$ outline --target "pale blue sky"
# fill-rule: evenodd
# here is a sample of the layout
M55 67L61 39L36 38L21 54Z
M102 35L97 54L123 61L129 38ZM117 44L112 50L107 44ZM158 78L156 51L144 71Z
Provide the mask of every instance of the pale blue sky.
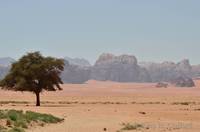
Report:
M70 57L83 57L93 62L102 52L110 52L116 54L122 54L124 53L133 54L141 61L156 61L171 60L176 62L185 58L189 58L193 64L200 63L200 0L69 0L0 0L0 57L8 56L17 58L27 52L38 50L44 54L59 57L69 56Z

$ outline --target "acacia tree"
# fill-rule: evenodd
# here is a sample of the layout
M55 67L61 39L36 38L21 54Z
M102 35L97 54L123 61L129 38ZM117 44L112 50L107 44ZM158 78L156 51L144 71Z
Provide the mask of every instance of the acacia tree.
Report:
M60 77L61 72L64 70L64 62L62 59L58 59L51 57L45 57L40 54L40 52L32 52L34 53L29 53L21 58L18 62L13 63L9 72L5 78L0 82L0 86L4 89L8 90L21 91L29 91L35 93L36 97L36 106L40 106L40 93L45 90L47 91L51 91L62 90L61 86L59 85L63 83Z

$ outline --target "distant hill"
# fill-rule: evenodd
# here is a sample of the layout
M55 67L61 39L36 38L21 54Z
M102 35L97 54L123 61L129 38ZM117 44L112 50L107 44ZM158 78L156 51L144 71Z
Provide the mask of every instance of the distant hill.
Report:
M8 57L4 57L0 58L0 79L3 79L5 75L9 72L10 66L13 62L14 62L16 61L12 58Z
M177 63L167 61L160 63L155 63L149 62L151 63L146 62L140 63L140 67L142 67L146 69L150 75L152 80L152 82L166 81L167 82L172 80L181 76L186 76L191 77L193 76L192 71L192 67L189 62L189 60L182 60L181 62Z
M3 79L5 75L9 72L10 66L0 66L0 79Z
M200 66L198 65L191 65L188 59L185 59L177 63L166 61L161 63L147 62L140 62L140 67L144 67L148 72L150 75L152 79L152 82L167 81L165 82L172 81L177 78L183 77L187 77L192 78L200 77Z
M91 64L86 59L74 58L66 57L64 58L65 62L65 66L64 70L61 75L63 82L66 83L78 84L83 83L89 80L90 78L90 70Z
M74 65L83 66L87 66L85 67L90 66L91 66L91 65L88 60L81 58L75 58L65 57L64 59L68 61L70 64Z
M63 82L65 83L80 84L85 82L89 80L90 78L90 72L91 68L87 65L82 65L82 63L80 64L81 63L76 64L78 63L70 63L69 61L65 60L65 65L64 70L61 75Z
M15 59L8 57L4 57L0 58L0 65L3 66L8 66L12 64L14 61L15 63Z
M91 65L86 59L73 58L65 57L65 68L61 76L64 83L83 83L89 80L111 81L122 82L173 82L173 80L184 80L182 78L189 80L193 78L200 78L200 65L191 65L189 60L185 59L177 63L166 61L161 63L149 62L139 62L135 56L131 55L125 55L127 54L116 56L109 53L105 53L100 55L95 64ZM10 64L16 60L9 57L4 58L0 58L0 79L4 77L8 72L10 68Z
M200 65L193 65L192 68L192 77L195 78L200 78Z

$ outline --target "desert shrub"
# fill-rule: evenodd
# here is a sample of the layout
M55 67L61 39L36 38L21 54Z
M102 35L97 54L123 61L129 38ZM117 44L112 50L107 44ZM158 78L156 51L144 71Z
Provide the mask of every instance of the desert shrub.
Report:
M0 111L0 119L5 119L6 117L5 111L1 110Z
M44 114L28 111L24 113L23 111L17 110L0 110L0 120L2 119L6 119L7 121L6 127L11 129L7 131L6 129L5 132L24 132L24 129L28 128L28 125L32 122L36 122L39 126L40 124L44 125L46 123L56 123L60 122L64 120L49 114ZM4 131L3 127L0 127L0 132L4 132L3 129Z
M172 105L195 105L197 103L193 102L173 102Z
M59 118L52 116L54 115L46 114L42 114L34 112L28 111L27 111L25 115L26 115L26 120L31 121L41 121L47 123L57 123L62 121L64 120Z
M31 102L23 101L0 101L0 104L11 104L9 103L14 104L29 104Z
M12 110L8 110L7 113L7 115L9 118L10 119L13 121L16 121L20 119L21 118L23 118L24 114L23 116L23 111Z
M28 126L26 120L19 120L15 122L14 121L14 126L17 127L28 128Z
M125 126L120 130L136 130L144 127L143 126L143 125L135 123L136 124L124 123L121 125Z
M9 132L25 132L23 129L16 127L13 128L8 131Z
M194 81L191 79L193 78L182 76L180 77L179 77L171 81L171 83L178 87L194 87L195 85Z

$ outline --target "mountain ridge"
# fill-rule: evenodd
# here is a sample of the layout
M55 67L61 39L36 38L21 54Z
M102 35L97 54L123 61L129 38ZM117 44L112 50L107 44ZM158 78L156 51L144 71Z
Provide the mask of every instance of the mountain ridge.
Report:
M184 59L181 61L176 63L171 61L165 61L160 63L152 62L142 62L138 61L136 57L133 55L124 54L116 56L116 55L109 53L102 53L96 61L94 65L91 65L88 60L81 58L74 58L66 57L64 58L65 62L65 69L61 76L65 83L83 83L91 79L94 80L106 81L127 82L163 82L161 81L169 82L179 77L184 77L195 78L200 77L200 65L191 65L189 59ZM8 56L7 58L1 59L7 61L1 61L0 57L0 78L3 78L9 70L11 63L16 61Z

